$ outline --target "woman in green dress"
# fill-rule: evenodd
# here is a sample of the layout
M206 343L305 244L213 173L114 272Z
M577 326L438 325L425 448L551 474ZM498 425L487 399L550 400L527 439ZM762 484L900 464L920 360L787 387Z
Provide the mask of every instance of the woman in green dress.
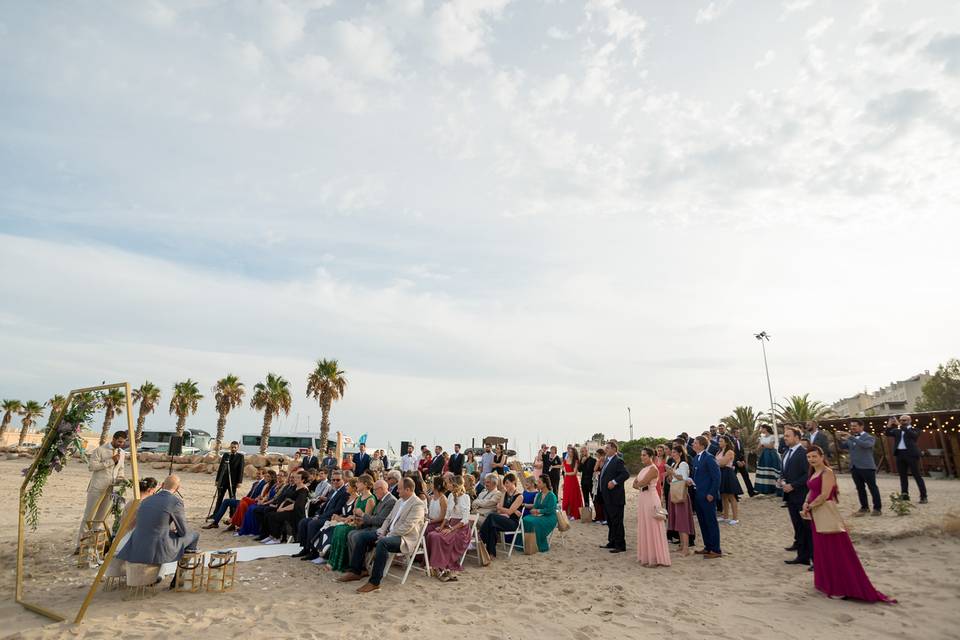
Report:
M331 545L327 558L327 566L336 571L344 571L349 567L350 561L347 540L348 533L355 529L355 524L361 521L364 514L370 515L377 503L377 498L372 492L374 481L371 476L365 474L356 479L359 493L356 499L353 516L342 524L336 526L332 534Z
M552 490L549 476L542 474L537 480L538 493L528 515L523 517L524 533L536 533L537 546L540 552L545 552L549 550L548 536L557 525L557 497Z

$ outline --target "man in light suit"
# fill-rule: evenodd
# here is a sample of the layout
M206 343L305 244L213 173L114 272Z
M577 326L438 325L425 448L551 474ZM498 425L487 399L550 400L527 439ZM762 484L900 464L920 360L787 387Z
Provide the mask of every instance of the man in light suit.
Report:
M624 484L629 478L629 472L626 468L622 458L618 455L619 449L616 441L611 440L605 446L606 458L600 472L598 492L602 497L603 510L606 518L608 529L608 543L601 547L609 549L611 553L625 552L626 548L624 525L624 515L625 499Z
M370 464L370 455L366 452L366 448L365 444L359 444L359 451L353 455L354 470L354 474L357 478L368 471Z
M716 505L719 500L720 478L720 470L714 456L707 452L710 442L704 435L694 438L693 447L695 455L691 462L692 468L691 478L686 481L696 489L694 497L694 505L705 549L694 551L708 559L718 558L722 556L720 545L720 533L716 515Z
M170 475L163 483L159 491L141 502L136 515L136 524L128 541L119 551L115 557L126 562L159 565L178 561L187 550L195 550L199 539L199 533L187 529L183 501L174 493L179 489L180 481L176 475Z
M79 552L80 538L87 529L86 523L90 520L103 521L108 513L111 506L110 494L114 485L124 479L125 452L122 448L126 447L127 431L116 431L113 435L111 442L103 444L92 452L88 459L88 468L92 473L87 489L87 498L84 512L75 541L75 554Z
M341 582L359 581L366 573L364 568L366 553L372 546L375 550L373 567L367 583L357 589L360 594L379 590L386 564L388 554L393 553L411 554L416 549L424 523L426 506L415 494L415 485L412 478L402 478L400 492L401 498L394 506L391 512L377 530L368 529L360 532L356 539L349 570L337 580Z
M912 474L918 487L921 505L928 503L927 491L921 470L920 463L921 452L917 444L920 434L912 425L911 415L901 415L894 425L894 417L890 421L889 425L884 434L892 439L895 460L900 479L901 491L901 497L909 501L909 481L908 474Z
M356 545L356 536L364 529L372 528L377 529L381 526L392 510L397 500L389 491L389 487L386 481L381 479L374 483L373 491L378 501L371 514L366 514L361 512L361 521L355 530L349 532L347 537L348 547L348 553L351 558L352 553Z

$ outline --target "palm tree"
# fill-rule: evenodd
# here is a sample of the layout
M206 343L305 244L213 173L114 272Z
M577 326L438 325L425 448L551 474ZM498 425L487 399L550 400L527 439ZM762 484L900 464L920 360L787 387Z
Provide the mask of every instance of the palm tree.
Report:
M199 392L198 383L189 378L185 381L173 384L173 395L169 407L169 414L178 416L176 427L176 436L182 437L187 416L197 412L199 401L204 397Z
M34 418L42 417L44 413L44 407L41 403L34 401L27 401L21 408L19 412L22 417L22 427L19 438L18 446L22 446L26 438L27 433L34 423Z
M0 410L4 411L2 422L0 422L0 440L2 437L9 425L14 414L18 414L23 406L20 400L4 399L0 404Z
M819 401L809 400L809 394L805 394L801 396L790 396L786 405L780 404L776 404L778 421L785 423L801 423L811 420L816 420L831 417L833 413L830 407Z
M241 405L245 392L244 386L237 376L229 374L217 382L213 389L215 395L216 407L218 413L217 432L214 448L216 452L220 450L224 435L227 416L231 410Z
M109 434L110 427L115 416L121 414L125 405L126 399L124 391L118 388L114 388L102 394L101 399L101 403L105 412L99 444L102 445L106 442Z
M161 389L149 381L145 381L139 388L132 390L132 399L134 403L139 403L139 408L135 438L138 446L142 439L143 428L145 423L146 416L154 411L160 399L161 393Z
M265 381L255 385L250 404L252 409L264 411L264 419L261 436L260 451L261 456L266 453L269 439L271 422L282 410L285 415L289 415L292 402L289 386L289 382L282 377L269 372Z
M757 428L761 415L754 411L753 406L737 406L734 410L732 414L721 419L721 422L726 425L728 429L739 428L741 437L740 437L743 448L745 452L753 451L757 445L758 437L758 432Z
M313 372L309 375L306 392L307 397L312 397L318 401L322 412L320 438L322 448L326 448L330 429L329 413L333 402L343 397L347 383L344 371L340 370L337 360L320 359L317 363Z
M50 406L51 410L48 420L47 428L49 429L61 411L65 409L66 398L59 394L57 394L47 401L47 405Z

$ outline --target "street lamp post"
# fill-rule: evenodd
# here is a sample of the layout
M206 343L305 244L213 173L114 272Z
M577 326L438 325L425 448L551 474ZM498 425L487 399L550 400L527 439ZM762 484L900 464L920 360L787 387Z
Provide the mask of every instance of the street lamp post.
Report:
M765 342L770 340L770 336L766 331L762 331L754 336L761 344L765 369L768 388L768 392L770 405L770 415L771 425L776 441L779 442L779 434L776 422L776 416L768 365L765 347Z
M631 411L630 407L627 407L628 415L629 433L629 437L631 441L634 439L633 432L633 427L632 422Z

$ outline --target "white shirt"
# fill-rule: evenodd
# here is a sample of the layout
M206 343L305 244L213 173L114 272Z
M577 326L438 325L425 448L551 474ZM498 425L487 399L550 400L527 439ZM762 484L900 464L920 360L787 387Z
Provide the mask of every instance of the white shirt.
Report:
M796 452L801 446L800 442L792 447L785 453L783 461L784 470L788 461Z
M395 525L401 514L406 503L408 499L402 499L397 502L394 515L391 521L390 525L387 530L388 534L392 532Z
M769 434L771 435L764 435L760 437L760 442L761 446L768 447L775 444L776 440L775 435Z
M408 453L402 457L401 462L401 471L406 472L413 471L417 469L417 459L413 455Z
M685 481L689 476L689 466L686 461L681 461L678 465L674 467L673 481Z
M901 434L899 443L897 449L899 450L903 450L907 449L907 447L905 441L905 431L902 427L901 430Z
M470 516L471 503L470 496L465 493L458 497L454 497L452 493L447 494L447 510L445 516L446 520L454 519L465 520Z
M492 472L493 468L494 454L491 452L485 452L481 458L481 470L482 476Z

